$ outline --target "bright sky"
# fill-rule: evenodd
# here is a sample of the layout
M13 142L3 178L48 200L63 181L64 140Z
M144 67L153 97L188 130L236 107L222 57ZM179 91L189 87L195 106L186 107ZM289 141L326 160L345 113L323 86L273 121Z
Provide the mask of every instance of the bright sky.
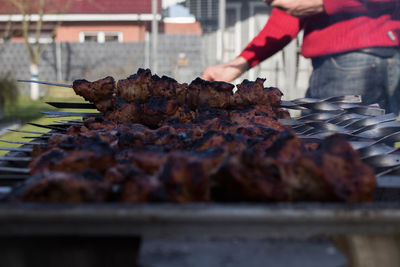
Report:
M165 8L170 7L168 6L174 5L181 2L184 2L184 0L162 0L162 7Z

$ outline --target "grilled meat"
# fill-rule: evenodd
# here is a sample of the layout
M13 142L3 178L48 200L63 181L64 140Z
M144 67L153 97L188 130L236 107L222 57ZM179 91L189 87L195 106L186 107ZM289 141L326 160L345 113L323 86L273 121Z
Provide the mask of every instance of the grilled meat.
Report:
M22 201L27 202L75 203L92 202L102 202L107 201L110 190L109 189L110 184L105 181L102 176L95 172L87 171L80 173L72 173L52 171L45 171L35 175L31 178L16 187L9 196L9 201L14 202L18 202Z
M105 112L112 109L112 100L115 89L115 79L109 76L94 82L90 82L86 80L75 80L73 83L73 88L77 95L82 96L86 100L94 103L97 109L102 112Z
M212 177L216 184L213 190L213 198L222 201L345 201L352 202L371 201L376 183L374 172L371 168L363 164L357 154L341 136L333 136L327 139L318 149L315 153L306 152L304 146L297 137L284 134L269 148L265 151L264 157L260 157L260 153L249 150L226 159L220 168Z
M18 195L14 191L12 200L60 202L80 202L113 201L136 203L165 201L181 203L199 201L342 201L356 202L372 200L375 183L375 177L372 169L365 165L347 142L339 136L333 136L317 144L306 144L296 136L292 130L279 123L277 119L288 117L288 113L279 107L282 94L277 88L264 88L264 78L251 82L246 80L237 86L238 90L233 94L233 85L222 82L207 82L198 78L189 85L181 84L170 78L154 75L148 70L140 69L137 73L116 84L111 77L91 83L83 80L74 82L73 88L86 99L95 103L104 116L86 119L82 126L70 126L64 135L53 135L46 146L35 146L30 167L34 176L30 183L18 188Z
M135 123L140 121L137 115L144 112L145 116L161 117L158 121L162 121L162 117L168 117L173 114L182 122L191 122L194 116L187 110L197 111L200 107L204 106L221 109L230 108L235 109L239 108L242 109L254 105L262 105L264 109L264 113L276 118L287 117L288 113L278 108L282 94L277 88L264 88L264 79L257 79L254 83L246 80L241 84L237 85L237 92L233 93L234 85L223 82L210 82L197 78L189 85L185 83L181 84L171 78L165 76L161 77L152 74L150 70L139 69L137 73L125 79L119 80L116 84L112 77L108 77L92 82L84 80L76 80L73 84L73 88L77 94L82 96L87 100L94 103L98 109L112 120ZM181 114L176 114L176 110L170 108L180 106L179 113ZM155 124L152 120L150 124Z
M145 102L147 98L154 98L175 99L181 102L185 102L187 88L187 84L180 84L175 80L166 76L160 77L156 75L152 75L150 69L139 69L137 74L132 75L126 79L120 80L118 81L116 91L116 95L121 98L125 99L127 101L136 101Z
M75 172L79 173L84 171L87 169L91 169L103 173L107 170L108 166L114 162L114 151L110 148L109 144L101 141L98 137L90 138L83 137L79 138L74 138L70 138L64 142L59 143L56 147L50 145L48 150L32 160L29 166L31 169L33 174L49 170L54 171Z

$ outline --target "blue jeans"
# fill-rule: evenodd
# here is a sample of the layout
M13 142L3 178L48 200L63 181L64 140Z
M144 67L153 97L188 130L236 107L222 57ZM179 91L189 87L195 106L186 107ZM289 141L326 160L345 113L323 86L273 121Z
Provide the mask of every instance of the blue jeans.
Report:
M306 97L319 98L325 98L333 96L348 95L361 95L364 104L371 104L378 103L380 107L385 109L387 113L393 112L398 114L400 107L400 49L392 55L384 57L358 51L351 52L316 58L312 60L314 70L310 79L310 86L306 93Z

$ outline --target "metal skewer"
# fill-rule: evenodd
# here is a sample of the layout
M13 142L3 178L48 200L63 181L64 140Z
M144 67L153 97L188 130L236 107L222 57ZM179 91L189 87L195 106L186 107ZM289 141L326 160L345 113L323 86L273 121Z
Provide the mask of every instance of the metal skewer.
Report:
M44 128L60 131L65 132L66 130L66 129L59 127L47 125L43 125L29 122L30 123L26 123L33 126L35 126Z
M45 140L50 138L50 136L48 135L44 136L37 136L39 137L35 136L24 136L21 138L28 139L41 139Z
M59 108L63 108L80 109L96 109L96 107L94 104L90 103L83 103L77 102L79 103L65 102L45 102L48 104L54 107Z
M12 141L4 140L0 140L0 142L8 143L12 144L16 144L31 145L44 145L47 143L41 142L28 142Z
M31 159L31 157L17 157L5 156L1 156L0 159L0 161L22 161L29 162Z
M30 169L28 168L23 168L7 167L0 167L0 172L6 172L19 173L28 174L30 173Z
M43 111L40 113L47 115L52 115L60 117L73 117L90 116L99 116L102 114L100 113L90 113L72 112L49 112Z
M56 83L43 81L29 80L18 80L16 81L20 82L35 83L49 85L63 87L72 88L72 85Z
M27 131L22 130L6 129L9 131L21 133L39 134L42 135L51 135L54 133L47 132L43 132Z
M33 150L33 148L25 148L17 147L19 148L5 147L0 147L0 150L10 151L21 152L32 152Z

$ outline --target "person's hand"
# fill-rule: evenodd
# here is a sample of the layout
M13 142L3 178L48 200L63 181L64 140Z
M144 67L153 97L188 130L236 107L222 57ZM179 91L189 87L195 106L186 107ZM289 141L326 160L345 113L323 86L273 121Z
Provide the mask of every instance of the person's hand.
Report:
M238 57L233 60L226 63L207 67L201 77L202 79L210 81L219 81L230 82L235 79L248 70L249 66L246 60L242 57Z
M312 15L320 13L324 11L323 0L264 0L262 1L266 3L272 7L278 8L283 10L287 12L289 14L296 17L303 17Z

